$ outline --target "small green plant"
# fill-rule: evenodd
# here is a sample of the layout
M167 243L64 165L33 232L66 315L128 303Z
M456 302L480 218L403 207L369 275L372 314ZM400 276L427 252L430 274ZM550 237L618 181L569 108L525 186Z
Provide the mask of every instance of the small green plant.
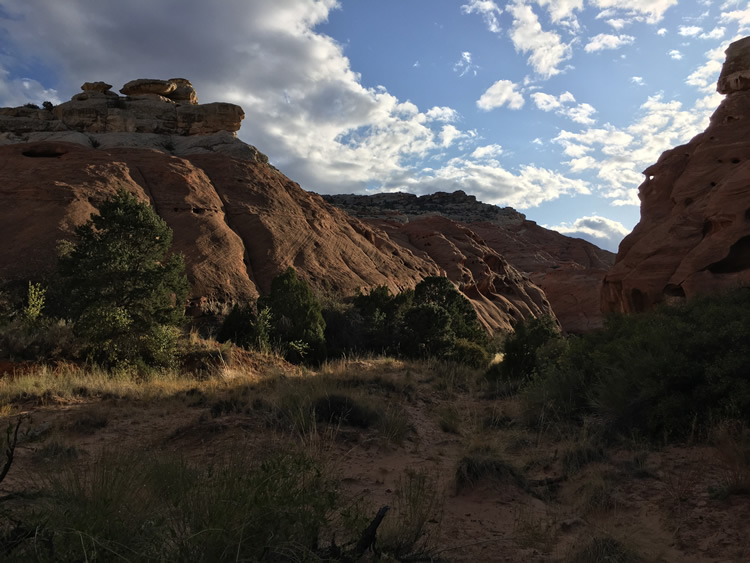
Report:
M42 104L42 108L48 111L52 111L54 109L54 105L49 101L44 101Z
M23 317L26 322L30 324L36 323L41 319L43 310L45 305L46 293L46 289L42 288L41 284L29 282L28 289L27 303L23 313Z

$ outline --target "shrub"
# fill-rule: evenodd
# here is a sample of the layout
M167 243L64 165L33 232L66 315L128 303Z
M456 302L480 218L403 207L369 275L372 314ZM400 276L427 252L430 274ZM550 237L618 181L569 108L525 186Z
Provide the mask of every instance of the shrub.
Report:
M731 417L750 422L750 296L750 288L741 288L724 295L700 298L679 306L661 306L650 312L627 316L613 316L608 319L603 329L569 341L557 358L550 358L538 377L525 393L526 404L533 409L546 408L565 418L580 421L587 415L595 415L609 433L641 433L654 439L669 437L686 438L696 430L706 430L717 420Z
M61 242L58 266L60 281L61 307L65 316L75 322L75 331L89 344L89 353L93 360L109 366L132 364L163 365L174 356L177 332L164 327L177 327L182 323L188 284L184 273L184 262L180 255L169 254L172 237L172 231L147 203L138 201L134 196L122 189L101 205L98 214L76 229L74 240Z
M251 304L234 305L223 321L216 339L222 343L228 341L247 349L251 348L262 351L268 351L270 347L270 338L269 334L270 328L271 314L268 308L262 309L256 317L256 315Z
M258 304L259 309L268 308L271 314L270 330L272 339L286 349L287 360L298 362L305 360L320 362L325 358L325 324L320 303L306 282L297 277L295 270L290 267L272 281L270 294L259 299Z
M488 352L479 344L463 338L459 338L453 342L453 346L450 355L450 359L455 362L465 364L471 367L479 369L486 367L489 363L490 359Z
M49 101L44 101L42 104L42 108L48 111L52 111L54 109L54 105Z
M515 325L513 334L508 336L504 344L504 355L499 370L501 376L507 380L516 381L528 380L535 374L537 366L537 352L551 340L560 338L559 330L555 321L549 315L536 318L532 318L521 321Z

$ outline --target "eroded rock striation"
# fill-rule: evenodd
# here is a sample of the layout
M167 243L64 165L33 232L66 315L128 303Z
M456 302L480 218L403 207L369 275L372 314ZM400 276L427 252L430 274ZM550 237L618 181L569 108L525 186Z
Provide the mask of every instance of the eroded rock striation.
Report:
M173 154L186 154L185 148L192 152L193 146L183 138L199 136L205 138L202 147L208 151L224 152L243 151L243 143L235 138L245 114L240 106L229 103L198 104L197 94L189 81L181 77L168 80L140 79L126 83L120 91L126 96L121 96L111 90L112 86L104 82L86 82L81 86L82 92L73 96L71 100L49 110L30 107L0 108L0 145L21 142L58 141L75 143L93 147L104 146L110 148L115 146L152 148Z
M646 310L661 302L681 301L696 296L750 283L750 36L731 44L726 52L727 57L718 82L718 91L727 95L711 118L708 128L688 143L663 153L657 163L644 171L646 179L639 188L641 203L641 220L630 235L621 242L615 265L606 275L602 292L602 306L605 311L636 312Z
M350 296L357 289L385 285L395 292L412 287L428 275L448 275L472 301L484 326L491 330L510 329L514 321L530 315L553 314L541 290L463 226L445 218L443 223L412 225L413 232L397 232L360 220L326 203L320 196L305 191L273 167L260 152L235 137L242 109L229 111L230 117L216 120L213 126L185 127L178 133L160 133L178 126L180 111L201 113L205 107L190 102L189 82L141 80L125 84L126 99L111 92L111 85L100 82L87 83L74 99L47 112L30 108L0 108L0 228L0 279L35 279L54 268L56 241L71 235L76 226L86 221L99 204L121 187L150 202L174 232L174 249L184 254L191 286L191 307L196 313L214 301L229 303L254 298L269 291L271 280L290 265L317 288ZM205 117L192 124L210 122ZM104 126L108 132L94 132Z
M521 274L522 278L541 288L565 331L579 333L601 326L603 319L600 309L601 281L614 262L614 254L581 239L569 237L542 227L510 207L503 208L477 201L475 197L460 191L451 193L439 192L424 196L402 193L389 193L366 196L356 195L330 195L322 196L329 202L364 220L387 230L392 237L412 245L427 233L435 231L434 225L441 219L456 223L479 246L486 249ZM485 280L478 287L491 288L494 293L511 292L506 288L494 291L504 283L493 278L472 273L472 278ZM429 244L415 244L439 263L438 242L428 240ZM460 270L470 270L471 266L462 263L460 268L454 267L451 279L460 280L462 276ZM452 230L444 226L446 234Z

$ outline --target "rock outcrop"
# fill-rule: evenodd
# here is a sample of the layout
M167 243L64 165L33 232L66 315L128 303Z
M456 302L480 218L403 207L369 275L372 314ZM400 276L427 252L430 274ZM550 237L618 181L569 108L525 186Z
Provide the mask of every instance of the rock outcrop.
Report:
M153 131L170 123L171 110L204 112L204 106L153 98L188 95L186 84L148 80L131 82L122 89L133 94L122 114L109 113L122 98L113 93L107 83L87 83L78 98L55 108L54 115L65 116L66 129L42 130L37 121L52 125L51 112L29 108L1 108L0 121L3 142L0 151L0 268L1 279L35 279L54 268L56 241L71 235L76 226L86 221L99 204L121 187L150 202L174 232L174 249L184 254L191 286L192 310L197 312L214 301L227 303L254 298L269 291L271 280L290 265L318 289L352 295L356 289L385 285L395 292L412 287L428 275L448 275L472 301L484 326L491 330L510 329L515 320L530 315L553 314L541 290L467 229L445 218L438 224L407 225L412 231L397 232L364 222L326 203L320 196L305 191L272 166L258 150L236 139L234 118L216 120L215 126L168 135ZM153 125L97 134L91 130L114 122L111 116ZM229 130L212 131L226 123Z
M564 330L579 333L601 326L603 319L600 309L601 281L614 262L614 255L584 240L565 236L538 225L510 207L502 208L480 202L461 191L450 193L439 192L424 196L402 193L375 194L370 196L350 195L330 195L322 196L329 202L364 220L387 230L392 237L409 244L419 233L434 231L433 225L439 218L454 221L481 247L485 248L521 273L523 278L542 288ZM503 283L491 281L492 277L473 274L474 279L484 279L480 287L501 287ZM419 247L440 264L440 260L432 249L440 245L432 247ZM461 280L461 271L453 267L452 279ZM441 264L447 270L451 271L447 265Z
M112 92L112 86L104 82L86 82L81 86L82 92L73 96L71 100L49 110L30 107L0 108L0 145L21 142L55 141L72 142L92 147L139 146L179 155L184 147L181 137L219 135L220 152L231 152L227 146L227 135L236 139L232 144L241 152L243 143L237 139L235 134L240 128L244 113L241 107L230 103L198 104L197 94L189 81L180 77L168 80L140 79L129 82L121 89L124 97Z
M615 265L606 275L602 292L602 306L605 311L636 312L647 310L657 303L680 301L696 296L750 283L750 36L732 44L726 51L727 58L718 82L718 91L727 95L711 118L708 128L687 144L663 153L657 163L644 171L646 179L639 188L641 203L641 220L630 235L621 242Z

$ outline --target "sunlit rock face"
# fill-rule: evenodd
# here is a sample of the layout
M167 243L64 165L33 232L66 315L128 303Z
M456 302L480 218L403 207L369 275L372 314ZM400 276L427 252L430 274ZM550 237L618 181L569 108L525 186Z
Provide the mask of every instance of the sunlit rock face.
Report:
M697 295L717 292L740 285L750 285L750 36L731 44L718 83L718 91L727 95L711 118L709 127L687 144L663 153L657 163L644 171L646 179L639 188L641 203L641 220L632 233L621 242L614 267L605 276L602 292L603 311L637 312L646 310L661 302L679 302Z
M542 290L467 229L448 219L432 224L425 223L408 233L397 233L364 222L325 202L320 196L306 191L269 164L266 156L235 137L244 112L232 104L198 104L190 83L184 79L160 80L145 79L130 82L123 87L124 98L112 92L111 85L101 82L87 82L73 99L52 109L0 108L0 241L0 279L37 280L55 267L57 241L71 236L76 226L85 222L104 200L122 188L149 202L174 232L173 250L183 253L191 286L191 311L197 313L213 302L245 302L269 291L272 279L290 266L321 292L350 296L360 289L384 285L395 293L414 286L427 276L446 275L470 299L487 331L510 330L514 322L529 316L554 315Z
M441 243L423 237L424 233L437 232L434 227L440 219L449 219L483 246L544 291L545 297L565 332L582 333L602 326L603 318L600 308L601 283L606 271L614 264L614 255L582 239L569 237L542 227L510 207L503 208L477 201L475 197L460 191L450 193L439 192L421 196L404 193L386 193L370 195L323 195L326 200L369 223L378 225L400 240L419 240L422 250L428 253L449 271L454 271L439 258ZM526 292L526 305L519 305L521 311L539 301L532 292ZM491 284L479 283L478 287L504 288L500 281ZM516 297L523 301L524 292L519 292ZM471 260L461 267L471 268ZM474 279L483 279L481 275L474 274ZM461 278L456 270L456 280ZM453 232L446 227L445 232Z

